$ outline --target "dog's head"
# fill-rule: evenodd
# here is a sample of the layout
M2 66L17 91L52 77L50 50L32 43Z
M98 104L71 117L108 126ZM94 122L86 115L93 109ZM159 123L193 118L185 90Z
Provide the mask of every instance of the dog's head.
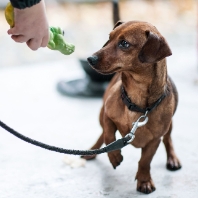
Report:
M148 23L144 22L132 21L125 23L118 21L109 36L109 39L102 48L87 59L90 65L96 70L101 73L106 74L114 73L114 72L130 70L132 71L143 65L147 66L148 64L152 64L157 62L172 54L172 53L166 41L162 35L158 31L155 27Z

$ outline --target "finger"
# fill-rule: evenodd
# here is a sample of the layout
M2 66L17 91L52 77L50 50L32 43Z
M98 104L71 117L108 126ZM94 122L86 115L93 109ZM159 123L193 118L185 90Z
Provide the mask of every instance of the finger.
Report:
M23 35L12 35L11 38L16 42L20 43L27 42L28 41L27 37L26 37Z
M49 36L47 36L42 39L41 47L46 47L49 41Z
M13 26L15 27L9 29L7 32L9 35L21 35L22 33L22 32L19 27L18 29L17 26Z
M31 39L26 42L26 43L30 49L32 49L34 51L38 49L40 46L41 48L41 44L42 40L32 39Z
M10 35L13 35L15 33L16 36L15 29L16 28L11 28L6 32Z

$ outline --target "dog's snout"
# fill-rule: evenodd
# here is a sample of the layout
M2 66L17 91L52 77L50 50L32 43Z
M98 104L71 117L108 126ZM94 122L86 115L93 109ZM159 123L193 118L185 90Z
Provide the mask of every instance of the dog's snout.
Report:
M95 66L98 62L98 56L90 56L92 57L88 57L87 60L91 66Z

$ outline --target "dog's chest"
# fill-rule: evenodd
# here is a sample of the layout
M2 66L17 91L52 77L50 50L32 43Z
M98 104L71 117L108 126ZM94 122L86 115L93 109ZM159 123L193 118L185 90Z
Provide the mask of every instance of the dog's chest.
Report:
M119 131L123 138L125 136L132 130L133 124L141 115L140 115L135 112L129 111L128 108L126 112L126 110L122 111L124 112L120 111L119 114L115 114L115 115L111 117L112 120L116 126L118 131ZM135 138L133 142L132 141L132 145L138 148L142 148L143 147L149 142L153 139L153 135L150 129L150 125L150 124L137 129L135 134Z

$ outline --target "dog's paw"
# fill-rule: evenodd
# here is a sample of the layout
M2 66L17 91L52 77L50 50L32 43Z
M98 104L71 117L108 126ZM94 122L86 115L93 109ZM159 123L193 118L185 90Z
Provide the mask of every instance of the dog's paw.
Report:
M151 179L149 180L151 181L146 182L142 182L138 181L137 187L137 191L141 192L145 194L149 194L153 192L153 190L154 192L156 188L155 187Z
M173 171L175 171L181 169L181 164L177 157L169 157L167 161L167 162L166 166L168 170Z
M108 155L110 161L114 169L116 169L116 167L120 165L120 164L123 160L123 156L121 155L121 151L120 150L116 150L116 151L109 152Z

